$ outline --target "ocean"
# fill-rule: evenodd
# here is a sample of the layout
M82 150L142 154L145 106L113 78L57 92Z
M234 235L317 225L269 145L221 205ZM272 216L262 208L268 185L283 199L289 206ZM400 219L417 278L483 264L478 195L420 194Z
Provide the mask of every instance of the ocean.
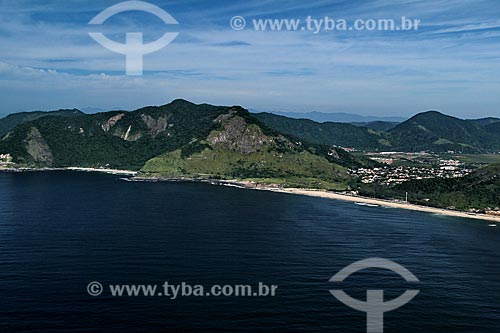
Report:
M0 173L0 332L366 332L367 315L344 304L329 292L340 288L357 300L366 301L368 290L383 290L385 302L395 298L408 289L418 289L420 294L402 307L383 314L385 332L489 332L497 332L500 319L500 229L489 227L487 222L389 208L361 206L346 202L288 194L233 188L199 183L129 182L112 175L63 171L53 172ZM275 295L179 295L175 298L157 293L153 296L112 296L110 285L146 285L163 286L166 281L171 285L202 286L208 290L215 286L276 286ZM380 268L368 268L354 273L341 283L328 282L331 277L350 264L367 258L383 258L402 265L418 278L419 282L408 282L395 272ZM97 281L102 291L88 287Z

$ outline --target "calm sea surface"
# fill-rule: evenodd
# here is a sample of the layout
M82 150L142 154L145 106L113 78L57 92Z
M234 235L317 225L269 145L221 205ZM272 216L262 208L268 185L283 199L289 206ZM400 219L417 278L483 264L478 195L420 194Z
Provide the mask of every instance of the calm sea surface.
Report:
M342 289L355 298L366 301L366 289L384 289L386 300L397 297L407 289L419 289L421 294L400 309L385 314L385 332L500 332L500 228L489 227L487 222L439 216L424 213L377 207L369 207L325 199L189 183L150 183L126 182L115 176L67 172L17 173L0 173L0 332L324 332L366 332L366 315L342 304L329 293L329 289ZM279 286L274 297L149 297L113 297L107 286L111 284L140 284L163 285L164 281L206 286L247 284L257 287L259 282ZM356 261L373 257L387 258L404 266L420 279L420 283L407 283L398 274L382 269L369 269L357 272L340 285L328 282L331 277L344 267ZM87 293L87 284L98 280L104 287L103 293L95 298Z

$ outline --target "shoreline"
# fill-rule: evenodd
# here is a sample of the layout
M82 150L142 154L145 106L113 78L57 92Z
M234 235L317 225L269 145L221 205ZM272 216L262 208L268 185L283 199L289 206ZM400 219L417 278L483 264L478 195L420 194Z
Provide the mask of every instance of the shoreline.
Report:
M278 189L270 188L269 191L280 193L285 193L310 196L351 202L393 208L431 213L448 216L482 220L489 221L500 222L500 216L477 213L470 213L426 206L424 206L380 199L366 198L368 197L353 196L320 190L289 188Z
M275 184L263 184L250 181L240 180L220 180L197 178L174 178L152 177L133 177L129 181L136 181L157 182L162 181L169 182L200 182L223 186L254 190L261 190L279 193L291 194L330 199L351 202L368 206L377 206L417 211L447 216L464 218L495 222L500 222L500 216L478 213L471 213L427 206L418 205L414 204L388 200L336 193L330 191L317 189L285 188Z
M215 185L220 185L247 189L262 190L278 193L292 194L299 195L351 202L358 204L375 207L385 207L417 211L441 215L489 221L500 222L500 216L491 215L479 213L471 213L427 206L418 205L414 204L374 198L343 194L318 189L284 188L277 185L264 185L246 181L240 181L234 180L230 181L216 180L206 181Z
M331 191L316 189L290 188L285 188L275 184L263 184L242 180L222 180L199 178L188 178L140 177L138 171L114 169L75 167L68 167L66 168L43 168L45 169L29 168L14 169L8 168L0 168L0 172L5 171L9 172L64 171L91 172L95 172L125 176L132 176L127 181L162 182L201 182L215 185L254 190L261 190L279 193L291 194L330 199L351 202L368 206L378 206L401 209L424 212L447 216L481 220L493 222L500 222L500 216L478 213L471 213L446 209L388 200L336 193Z
M132 176L136 177L139 172L137 171L126 170L114 169L110 169L102 168L104 169L96 168L95 168L73 167L70 167L62 169L65 170L73 171L86 172L97 172L116 175Z
M24 168L0 168L0 172L11 172L15 173L30 172L38 172L61 171L66 171L89 172L94 172L110 174L117 175L132 176L136 177L139 172L138 171L124 170L119 169L99 168L76 167L54 168L32 168L28 167Z

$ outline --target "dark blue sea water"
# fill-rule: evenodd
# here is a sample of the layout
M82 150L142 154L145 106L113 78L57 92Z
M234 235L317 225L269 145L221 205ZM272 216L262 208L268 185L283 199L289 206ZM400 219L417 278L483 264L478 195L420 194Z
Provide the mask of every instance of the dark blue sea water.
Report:
M0 173L0 332L312 332L366 332L366 315L346 306L330 295L329 290L342 288L354 297L364 301L367 289L384 289L387 299L397 297L407 288L421 290L418 296L400 309L385 314L385 332L498 332L500 323L500 228L492 228L485 222L394 209L358 206L352 203L285 194L237 189L192 183L143 183L122 181L117 176L66 172L18 173ZM97 280L102 284L161 284L165 281L198 285L274 284L279 286L275 297L181 297L174 300L164 297L112 297L106 289L96 298L87 294L87 284ZM417 285L408 283L396 274L386 270L370 269L353 274L340 286L328 282L332 275L353 262L372 257L380 257L392 260L406 267L421 280Z

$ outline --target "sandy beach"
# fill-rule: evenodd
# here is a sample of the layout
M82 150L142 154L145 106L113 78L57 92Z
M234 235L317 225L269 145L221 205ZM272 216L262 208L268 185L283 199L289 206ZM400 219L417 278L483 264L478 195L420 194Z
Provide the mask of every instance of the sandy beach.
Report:
M168 179L160 177L137 177L139 172L128 170L97 168L70 167L62 169L38 169L37 171L65 170L85 172L96 172L126 176L134 176L130 180L143 181L197 181L206 182L214 185L233 186L248 189L272 191L272 192L311 196L336 200L340 200L369 205L373 205L424 212L449 216L473 219L495 222L500 222L500 216L475 213L470 213L405 203L401 202L363 197L338 193L322 190L294 188L282 188L277 185L263 184L257 184L253 182L241 180L220 180L198 179L187 178L177 179Z
M491 221L500 222L500 217L486 214L469 213L444 209L430 207L399 202L355 196L334 193L321 190L290 188L277 188L267 187L263 189L275 192L302 195L347 201L387 207L411 210L439 214L456 217L477 219Z
M134 177L130 180L143 181L187 181L204 182L216 185L242 188L246 189L272 191L273 192L301 195L346 201L368 205L380 206L394 208L425 212L435 214L488 221L492 222L500 222L500 216L489 215L487 214L471 213L411 204L395 201L381 199L377 199L337 193L324 190L293 188L283 188L278 185L266 184L259 184L251 181L241 180L221 180L199 179L188 178L176 179L170 179L159 177Z
M73 167L69 167L65 169L68 170L74 171L91 172L98 172L116 175L132 176L136 176L139 172L127 170L111 169L91 168Z

